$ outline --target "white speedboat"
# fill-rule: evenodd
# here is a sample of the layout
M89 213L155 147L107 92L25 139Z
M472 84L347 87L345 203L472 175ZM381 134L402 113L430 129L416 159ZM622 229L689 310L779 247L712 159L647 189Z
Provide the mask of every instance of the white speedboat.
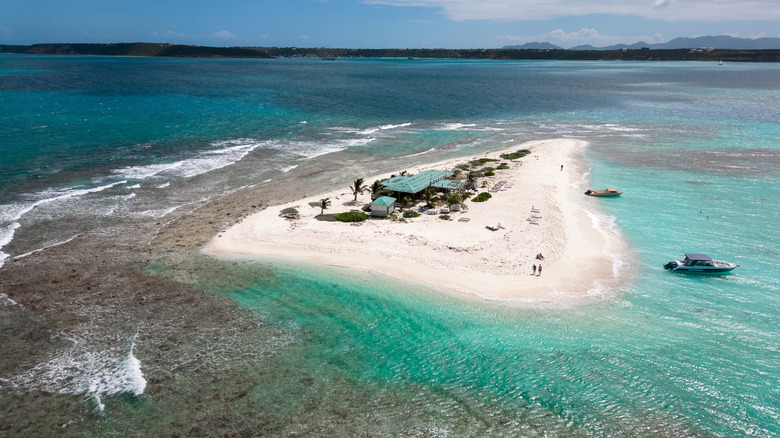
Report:
M669 269L676 272L703 274L710 274L725 273L730 271L739 266L739 265L730 262L712 259L708 256L703 254L685 254L684 260L673 260L664 265L664 269Z

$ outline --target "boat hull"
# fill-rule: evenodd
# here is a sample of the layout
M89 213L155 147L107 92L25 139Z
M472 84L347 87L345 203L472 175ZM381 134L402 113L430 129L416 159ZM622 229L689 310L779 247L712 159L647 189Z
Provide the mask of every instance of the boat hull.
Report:
M729 262L715 260L711 266L693 265L685 264L685 262L680 260L674 260L664 265L664 268L676 272L690 274L720 274L727 273L740 266Z
M603 190L589 190L584 193L589 196L600 197L613 197L620 196L623 192L619 190L610 188Z

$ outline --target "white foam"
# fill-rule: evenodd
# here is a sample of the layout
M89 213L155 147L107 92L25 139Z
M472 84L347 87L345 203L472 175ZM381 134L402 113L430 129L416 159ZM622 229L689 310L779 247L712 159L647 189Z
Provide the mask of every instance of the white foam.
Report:
M5 306L15 306L24 307L3 293L0 293L0 303L1 303Z
M16 229L21 225L17 222L13 222L13 223L6 227L0 230L0 267L4 266L5 259L9 258L9 254L2 251L3 246L4 247L12 241Z
M7 380L14 387L36 388L51 392L57 392L65 394L85 395L95 401L99 410L105 409L100 397L128 392L136 396L143 394L147 383L141 368L142 364L133 354L137 334L130 340L129 348L120 346L97 352L86 349L86 342L73 339L74 344L47 361L24 373Z
M127 180L124 180L92 188L86 189L72 188L47 190L36 194L32 197L41 198L36 201L20 205L6 205L0 212L0 221L5 221L12 222L17 221L25 214L42 205L65 200L70 198L79 197L87 194L100 192L121 184L125 184Z
M141 187L141 185L140 184L137 184L129 186L125 187L128 189L136 189Z
M463 130L467 128L473 128L477 125L475 124L452 123L447 123L449 124L445 124L435 130L446 131L456 131Z
M435 151L437 149L435 148L430 148L430 149L420 152L403 156L399 157L400 158L406 158L418 156L430 153Z
M20 259L49 248L61 245L67 243L71 241L81 234L77 234L66 240L47 245L24 254L19 255L14 257L14 261Z
M170 163L135 166L131 166L114 170L115 174L127 179L141 180L159 176L179 177L188 178L223 168L239 161L251 152L265 143L247 139L240 139L215 143L214 145L221 148L214 150L201 152L194 157Z

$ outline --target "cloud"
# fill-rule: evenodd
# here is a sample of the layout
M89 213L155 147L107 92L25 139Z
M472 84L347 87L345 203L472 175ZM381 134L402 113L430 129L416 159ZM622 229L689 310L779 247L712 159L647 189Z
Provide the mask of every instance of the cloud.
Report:
M777 0L625 0L486 0L482 1L466 0L362 0L364 4L404 7L421 7L438 9L443 16L454 21L484 20L501 21L542 20L559 17L578 16L594 14L631 15L669 21L709 21L732 20L780 20L780 9L777 5Z
M162 33L159 33L153 30L152 34L154 37L158 37L165 38L171 40L185 40L191 38L188 34L176 32L169 30Z
M211 37L215 39L222 40L233 40L237 39L237 36L231 32L226 30L222 30L224 31L219 31L212 34Z
M588 28L584 28L575 32L566 32L561 29L554 30L545 34L526 36L503 35L496 37L505 45L519 45L531 42L548 42L566 48L588 44L597 47L609 46L624 43L633 43L642 41L648 43L660 43L665 41L662 35L658 34L650 35L617 36L600 34L596 29Z
M11 39L13 35L13 31L7 27L3 25L0 25L0 37L4 40L9 40Z

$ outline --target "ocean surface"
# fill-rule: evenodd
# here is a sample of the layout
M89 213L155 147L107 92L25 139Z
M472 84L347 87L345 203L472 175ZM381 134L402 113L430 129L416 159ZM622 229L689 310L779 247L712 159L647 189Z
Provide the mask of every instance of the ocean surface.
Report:
M276 435L521 436L533 437L780 437L780 64L674 62L589 62L337 59L212 60L0 55L0 288L4 264L59 246L83 234L118 223L166 221L224 193L248 187L259 190L310 165L323 180L346 185L358 176L383 170L382 161L404 157L421 162L480 153L531 140L566 137L585 140L593 188L616 187L626 192L618 199L593 199L601 227L618 227L631 249L618 255L628 280L621 288L595 291L579 304L533 303L521 306L463 300L389 278L330 267L256 262L243 267L252 277L231 285L231 277L200 286L233 299L237 308L250 310L265 329L250 348L264 353L240 371L222 362L220 373L241 373L247 384L235 407ZM122 343L124 353L79 350L79 343L20 375L0 376L0 391L32 391L81 396L82 411L91 413L83 436L125 436L163 433L180 410L199 407L150 398L146 381L155 378L134 345L144 342L143 331ZM686 252L703 253L741 265L732 274L715 277L674 275L661 266ZM18 305L2 288L0 306Z

